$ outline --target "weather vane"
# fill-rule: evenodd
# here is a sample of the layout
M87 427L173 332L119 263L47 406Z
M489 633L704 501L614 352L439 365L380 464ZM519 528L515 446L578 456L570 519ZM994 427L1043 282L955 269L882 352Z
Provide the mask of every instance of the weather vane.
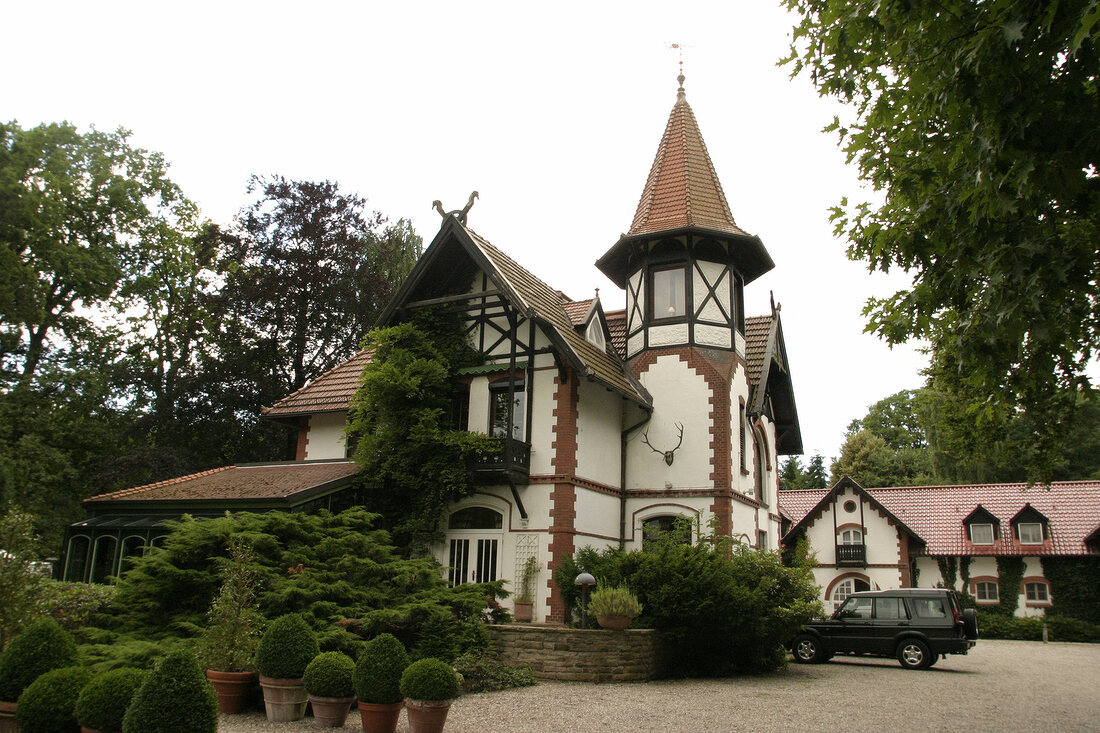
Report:
M690 47L685 44L677 43L670 43L667 47L678 51L679 59L679 74L677 78L680 85L678 92L680 98L684 97L685 91L683 85L685 78L683 71L683 49Z

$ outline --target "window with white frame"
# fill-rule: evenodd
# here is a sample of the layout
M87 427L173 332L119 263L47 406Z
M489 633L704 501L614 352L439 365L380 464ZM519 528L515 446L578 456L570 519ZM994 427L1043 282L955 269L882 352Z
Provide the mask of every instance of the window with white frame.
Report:
M848 578L838 583L834 588L831 600L834 605L834 609L837 608L854 592L871 590L869 583L859 578Z
M508 437L520 441L524 441L526 423L525 418L525 409L526 403L523 383L516 383L510 390L508 385L506 381L502 384L493 384L490 389L491 396L490 435L496 438L503 438ZM509 415L509 398L511 398L511 415Z
M975 596L978 601L995 602L999 601L999 590L997 582L985 581L975 583Z
M1020 523L1017 526L1019 540L1021 544L1042 544L1043 540L1043 528L1041 523Z
M863 544L863 535L860 529L843 529L838 534L838 543L844 545L859 545Z
M970 524L970 538L972 543L976 545L990 545L994 544L994 529L992 524Z
M1049 602L1049 587L1047 583L1039 581L1034 582L1029 582L1025 584L1025 594L1028 602L1037 603L1045 603Z

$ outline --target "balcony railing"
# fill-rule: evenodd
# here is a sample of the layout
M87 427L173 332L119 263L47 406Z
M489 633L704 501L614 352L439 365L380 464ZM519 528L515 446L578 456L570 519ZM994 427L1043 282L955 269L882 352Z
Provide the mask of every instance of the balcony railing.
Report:
M836 562L837 566L862 567L866 566L866 546L863 544L836 544Z
M488 483L510 480L517 483L526 483L530 468L530 455L531 447L529 443L509 438L496 438L495 441L501 445L500 452L479 454L473 459L470 468L476 479Z

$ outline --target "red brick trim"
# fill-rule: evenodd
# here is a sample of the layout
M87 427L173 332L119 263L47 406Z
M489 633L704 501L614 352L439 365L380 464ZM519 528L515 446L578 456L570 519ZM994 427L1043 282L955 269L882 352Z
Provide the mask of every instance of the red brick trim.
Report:
M553 579L553 574L575 550L576 488L574 484L577 465L577 438L579 393L577 374L571 369L566 369L564 384L560 375L553 380L556 385L552 448L555 452L550 464L563 479L555 483L550 495L550 535L549 550L551 558L549 563L550 575L546 583L551 595L547 598L550 610L548 620L561 623L565 621L566 613L564 602Z
M841 582L848 579L860 579L867 583L870 588L874 589L874 585L866 574L858 572L847 572L834 577L827 587L824 594L824 598L826 602L831 602L834 589Z
M621 498L623 493L619 488L584 478L574 476L556 475L540 475L528 477L528 484L543 484L570 483L575 486L587 489L595 492L609 495Z
M295 456L296 461L306 460L307 450L309 439L308 434L310 426L311 416L301 416L298 421L298 432Z

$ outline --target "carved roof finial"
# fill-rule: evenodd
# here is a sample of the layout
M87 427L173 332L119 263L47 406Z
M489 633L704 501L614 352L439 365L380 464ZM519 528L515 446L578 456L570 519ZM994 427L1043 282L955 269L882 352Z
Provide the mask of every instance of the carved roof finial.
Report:
M686 96L685 90L683 85L686 77L684 76L683 69L683 49L685 48L684 44L672 43L669 47L678 51L679 55L679 74L677 78L679 85L677 96L678 101L684 100Z
M433 201L433 207L444 219L450 216L455 216L463 226L467 223L467 216L475 201L480 196L476 190L471 193L466 206L460 210L444 211L440 200Z

